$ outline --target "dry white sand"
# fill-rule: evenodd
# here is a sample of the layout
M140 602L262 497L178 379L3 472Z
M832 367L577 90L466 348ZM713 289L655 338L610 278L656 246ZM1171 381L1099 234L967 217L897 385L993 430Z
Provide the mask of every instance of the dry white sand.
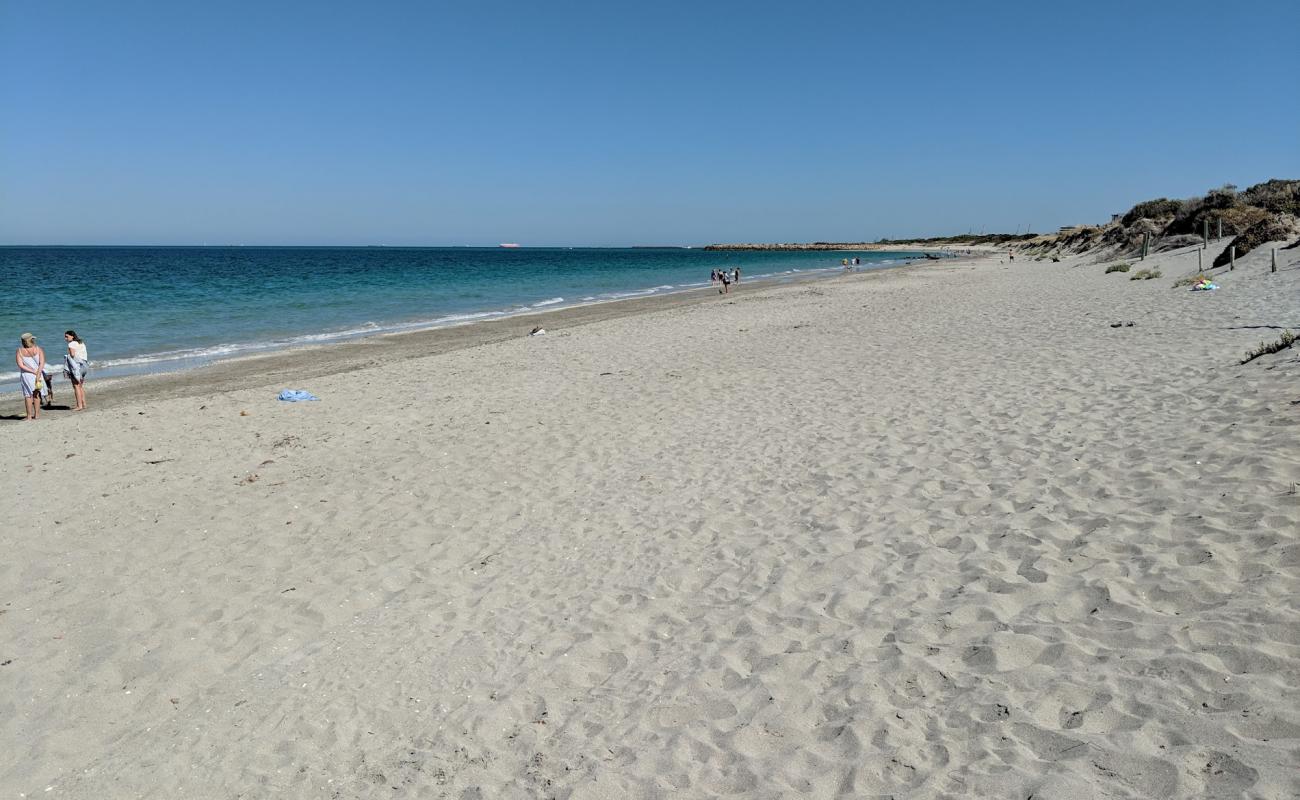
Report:
M1296 797L1300 787L1300 350L1237 365L1245 349L1300 323L1300 250L1289 250L1282 273L1267 275L1267 254L1252 255L1206 296L1169 288L1196 256L1159 257L1165 278L1138 282L1079 263L953 263L770 289L412 360L392 361L310 380L319 404L277 404L276 384L118 404L91 412L2 425L0 472L0 797L905 797L1093 798Z

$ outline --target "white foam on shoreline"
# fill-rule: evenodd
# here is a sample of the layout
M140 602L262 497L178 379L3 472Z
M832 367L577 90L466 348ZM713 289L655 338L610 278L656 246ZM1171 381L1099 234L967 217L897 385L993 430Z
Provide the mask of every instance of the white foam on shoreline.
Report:
M262 342L225 343L209 346L157 352L119 358L91 361L92 377L107 370L107 378L178 371L203 366L222 360L280 352L297 347L334 343L371 336L410 333L465 325L486 320L507 318L532 313L543 313L624 300L695 291L713 285L705 282L679 284L664 284L644 289L588 295L572 303L559 296L525 305L516 305L507 310L494 310L448 314L425 320L381 324L371 321L346 329L298 335ZM829 276L842 273L844 268L837 266L811 270L790 269L778 272L757 274L745 277L747 282L775 282L797 273L803 275L825 273ZM893 260L861 265L869 270L903 262ZM0 373L0 381L17 381L19 372ZM61 373L61 363L54 372Z

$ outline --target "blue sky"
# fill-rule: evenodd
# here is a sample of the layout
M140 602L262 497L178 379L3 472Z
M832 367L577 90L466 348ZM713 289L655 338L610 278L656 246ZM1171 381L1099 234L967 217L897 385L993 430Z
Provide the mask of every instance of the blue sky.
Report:
M478 244L595 245L868 239L1058 225L1103 220L1144 198L1195 194L1221 184L1300 177L1300 51L1286 37L1300 27L1300 2L995 3L539 2L100 2L0 0L0 244Z

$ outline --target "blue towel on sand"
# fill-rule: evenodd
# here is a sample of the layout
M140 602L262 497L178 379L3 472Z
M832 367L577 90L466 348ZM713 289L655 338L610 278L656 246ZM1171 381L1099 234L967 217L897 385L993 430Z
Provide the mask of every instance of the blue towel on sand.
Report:
M290 389L285 389L278 394L278 400L288 402L319 401L319 398L304 390Z

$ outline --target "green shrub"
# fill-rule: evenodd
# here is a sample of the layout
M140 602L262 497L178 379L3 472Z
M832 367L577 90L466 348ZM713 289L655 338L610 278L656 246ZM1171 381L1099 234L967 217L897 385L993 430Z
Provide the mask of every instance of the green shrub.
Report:
M1227 235L1237 235L1243 233L1252 226L1270 217L1270 213L1262 208L1248 205L1244 205L1214 213L1215 217L1211 219L1211 233L1217 233L1216 223L1221 220L1223 232Z
M1293 343L1300 339L1300 336L1294 334L1289 330L1285 330L1276 342L1261 342L1260 345L1253 350L1248 352L1245 358L1240 363L1245 364L1264 355L1275 353L1290 347Z
M1161 219L1176 216L1183 205L1183 201L1160 198L1137 204L1128 212L1124 215L1121 221L1126 227L1141 219Z
M1173 285L1173 288L1179 288L1193 285L1206 278L1206 276L1202 274L1197 274L1195 275L1187 276L1177 279Z
M1130 274L1130 280L1149 280L1161 277L1161 272L1157 270L1142 269Z
M1246 204L1259 207L1275 213L1287 213L1300 216L1300 180L1291 180L1274 179L1252 186L1241 193L1241 198Z
M1116 272L1126 273L1131 269L1131 265L1127 263L1118 263L1110 266L1105 270L1105 274L1108 274Z
M1184 202L1180 210L1173 220L1167 225L1164 231L1165 235L1186 234L1199 235L1202 231L1204 222L1209 222L1211 233L1216 233L1216 220L1222 217L1229 210L1242 204L1234 185L1227 184L1220 188L1212 190L1202 197L1192 198Z

